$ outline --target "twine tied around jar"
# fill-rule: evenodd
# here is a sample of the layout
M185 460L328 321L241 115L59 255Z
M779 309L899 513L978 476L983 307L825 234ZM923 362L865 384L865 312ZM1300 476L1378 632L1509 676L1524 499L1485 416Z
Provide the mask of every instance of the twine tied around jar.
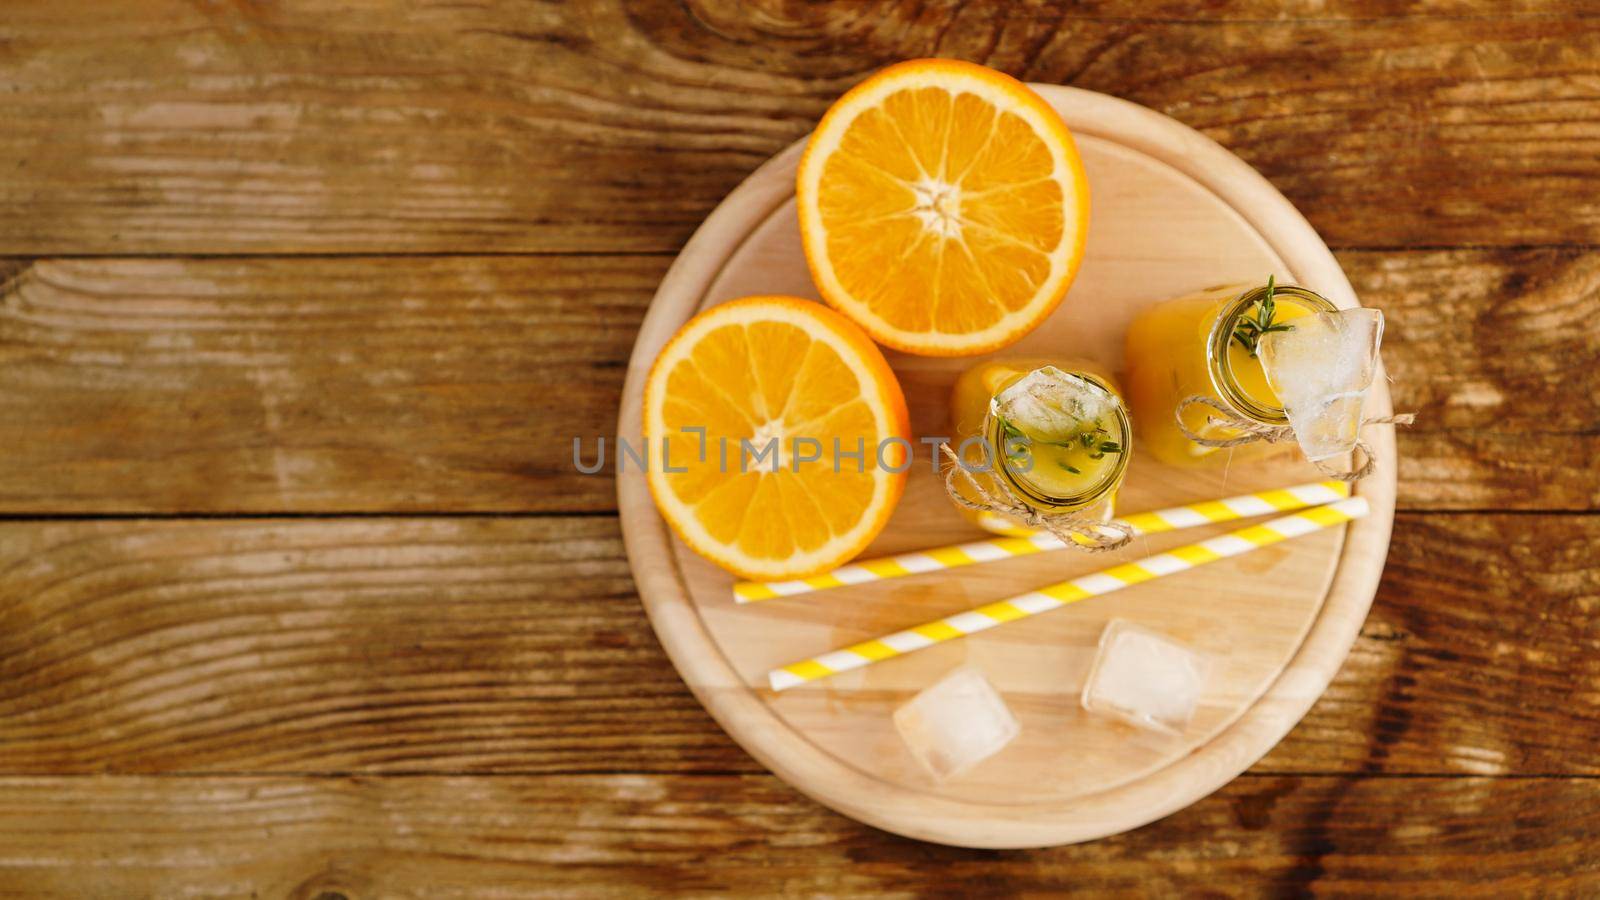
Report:
M1293 441L1296 435L1292 426L1274 426L1238 417L1227 407L1215 399L1199 395L1190 395L1178 405L1175 415L1178 427L1185 437L1201 446L1216 448L1229 448L1257 442L1273 444ZM1358 437L1354 449L1361 464L1348 471L1333 470L1319 461L1314 463L1319 470L1337 480L1352 483L1371 475L1376 469L1376 458L1369 444ZM1237 430L1241 435L1231 438L1210 438L1201 436L1190 429L1184 419L1184 412L1196 405L1207 406L1216 412L1207 416L1207 424ZM1361 421L1360 427L1375 424L1410 425L1415 421L1415 415L1407 413L1380 417L1370 417Z
M1116 522L1102 522L1074 513L1046 515L1029 506L1001 479L994 477L992 470L978 470L988 476L990 487L986 488L975 476L973 471L947 443L942 443L939 449L949 462L944 472L946 490L953 502L968 510L998 514L1014 520L1027 527L1047 532L1071 546L1090 552L1105 552L1121 548L1132 540L1134 533L1132 527ZM962 482L980 499L975 501L963 494L959 487Z

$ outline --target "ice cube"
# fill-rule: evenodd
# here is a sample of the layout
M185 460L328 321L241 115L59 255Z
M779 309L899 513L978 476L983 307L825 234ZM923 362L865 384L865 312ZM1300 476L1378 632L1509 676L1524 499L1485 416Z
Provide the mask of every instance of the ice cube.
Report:
M1383 329L1383 314L1377 310L1356 308L1291 319L1291 330L1267 333L1260 341L1259 353L1267 380L1282 402L1300 447L1310 461L1319 461L1351 451L1357 441L1363 402L1374 376Z
M895 726L913 755L936 779L943 780L960 774L1000 751L1020 732L1020 726L1000 695L983 675L974 668L964 666L956 669L897 709L893 715Z
M1209 660L1163 634L1120 620L1112 620L1105 628L1082 695L1082 704L1090 711L1114 716L1141 727L1172 733L1182 732L1193 716L1209 669Z
M1094 427L1113 412L1118 403L1117 398L1094 382L1051 366L1045 366L1028 373L993 397L990 405L991 413L1012 424L1032 440L1052 442L1066 440Z

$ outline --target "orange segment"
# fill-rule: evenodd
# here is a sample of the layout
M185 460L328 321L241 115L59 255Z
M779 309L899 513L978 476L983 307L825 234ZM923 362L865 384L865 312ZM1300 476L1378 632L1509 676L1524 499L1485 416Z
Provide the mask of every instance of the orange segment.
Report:
M877 466L877 447L890 438L909 440L908 416L901 389L878 348L855 324L820 304L789 297L749 297L715 307L691 319L666 345L646 381L644 434L649 445L649 487L664 518L693 549L724 568L750 580L796 578L835 568L861 551L884 526L903 489L905 474ZM885 456L890 467L902 467L904 450L897 446ZM763 448L777 440L777 471Z
M919 60L892 66L851 90L829 110L810 140L796 180L803 248L822 298L863 327L878 343L928 356L984 353L1012 342L1042 322L1064 297L1082 259L1088 219L1088 192L1083 169L1070 133L1053 109L1023 84L983 66L948 60Z

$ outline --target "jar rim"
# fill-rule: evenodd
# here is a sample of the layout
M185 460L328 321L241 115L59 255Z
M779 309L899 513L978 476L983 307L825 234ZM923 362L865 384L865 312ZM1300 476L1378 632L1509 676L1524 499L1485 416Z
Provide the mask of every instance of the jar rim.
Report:
M1246 314L1266 293L1267 285L1263 284L1245 290L1222 307L1213 324L1207 340L1206 353L1207 366L1213 388L1220 399L1241 417L1266 425L1282 426L1289 422L1284 407L1260 403L1244 391L1229 360L1228 347L1235 329ZM1274 284L1273 297L1288 296L1320 313L1338 311L1334 303L1321 295L1302 286Z
M1125 403L1106 381L1088 372L1071 371L1067 373L1090 382L1114 400L1113 410L1123 450L1104 476L1083 492L1069 497L1057 497L1045 494L1010 469L1005 462L1004 434L997 417L990 413L985 414L988 448L994 475L1020 496L1036 504L1045 512L1067 512L1088 507L1107 497L1119 487L1125 475L1132 451L1132 427Z

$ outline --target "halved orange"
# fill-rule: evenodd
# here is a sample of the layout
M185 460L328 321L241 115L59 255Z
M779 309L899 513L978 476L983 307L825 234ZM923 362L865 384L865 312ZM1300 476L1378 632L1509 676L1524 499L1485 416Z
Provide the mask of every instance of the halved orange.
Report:
M1042 322L1066 294L1083 256L1089 209L1087 182L1073 139L1059 115L1027 86L1001 73L972 63L929 58L893 65L849 91L829 110L810 139L797 178L799 217L805 255L820 295L886 346L923 355L966 355L990 351L1013 342Z
M662 515L690 547L713 562L745 578L770 580L800 577L835 568L863 550L886 523L903 490L909 459L909 421L904 395L881 352L859 327L821 304L792 297L755 296L716 306L694 317L666 344L647 378L643 403L649 486Z

